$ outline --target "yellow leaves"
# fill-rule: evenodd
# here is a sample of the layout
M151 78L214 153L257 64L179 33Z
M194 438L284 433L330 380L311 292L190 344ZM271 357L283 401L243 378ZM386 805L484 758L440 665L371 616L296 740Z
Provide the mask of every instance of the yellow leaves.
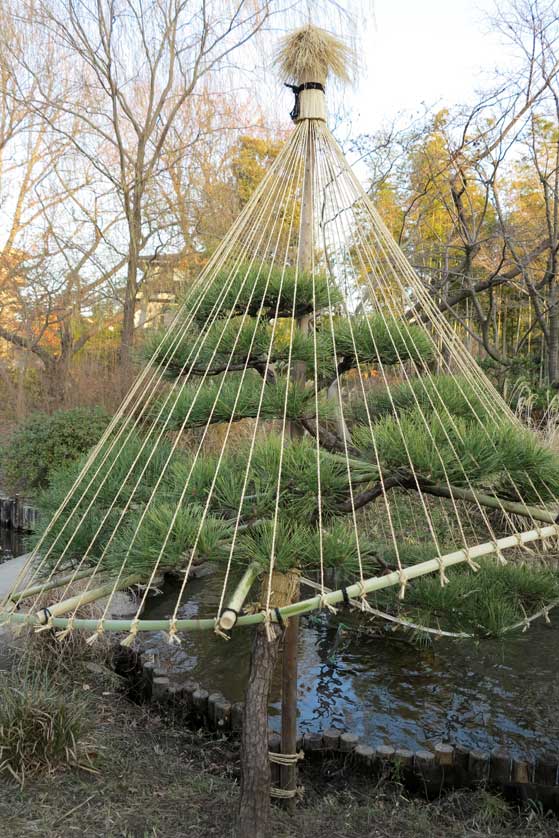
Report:
M247 135L240 138L239 142L233 149L231 155L231 169L236 182L236 187L241 207L245 205L279 153L283 145L283 141L275 139L252 136Z

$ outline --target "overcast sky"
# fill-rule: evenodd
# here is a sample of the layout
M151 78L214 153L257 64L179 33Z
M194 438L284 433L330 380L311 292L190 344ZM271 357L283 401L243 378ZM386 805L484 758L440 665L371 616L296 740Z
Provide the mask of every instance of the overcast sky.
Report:
M490 31L486 17L495 9L493 0L374 0L375 14L369 18L366 33L362 40L366 75L355 94L349 97L354 128L363 131L373 130L400 110L416 111L424 101L428 104L452 105L468 100L477 87L482 86L497 66L506 66L511 60L500 36Z

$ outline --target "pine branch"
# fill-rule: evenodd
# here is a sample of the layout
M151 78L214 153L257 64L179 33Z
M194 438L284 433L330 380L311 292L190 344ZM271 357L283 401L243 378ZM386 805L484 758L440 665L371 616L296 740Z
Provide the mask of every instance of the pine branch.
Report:
M311 434L315 439L318 437L319 444L328 452L338 454L347 454L352 457L357 458L361 457L362 453L349 442L345 445L343 440L338 435L322 426L317 426L316 420L312 418L304 418L300 420L301 426Z
M338 507L340 512L349 513L354 509L356 510L362 508L393 488L413 488L410 484L411 476L407 475L403 472L398 472L394 474L384 477L382 481L379 481L371 488L354 497L353 502L349 499Z

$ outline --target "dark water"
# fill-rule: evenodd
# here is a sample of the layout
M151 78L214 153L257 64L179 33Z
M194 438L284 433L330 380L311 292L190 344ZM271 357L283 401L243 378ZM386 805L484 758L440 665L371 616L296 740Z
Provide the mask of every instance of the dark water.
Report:
M17 556L22 555L25 551L24 539L21 533L18 532L11 529L0 527L0 563Z
M551 614L552 626L538 621L528 632L508 636L506 640L437 640L431 648L419 649L399 640L359 633L359 625L367 625L354 613L339 617L313 616L302 618L299 642L299 730L304 731L332 727L353 731L370 745L388 744L416 749L438 740L488 750L502 746L515 755L537 755L547 751L559 752L559 609ZM183 634L181 647L170 647L156 634L147 640L168 670L188 673L208 689L221 691L231 702L243 699L248 670L251 630L238 629L228 643L209 632ZM217 612L221 583L217 577L189 581L180 617L210 616ZM176 601L176 587L168 585L162 595L149 600L145 618L169 617ZM21 535L0 528L0 562L26 551ZM272 691L271 725L278 728L280 685L277 676Z
M515 755L536 755L550 750L559 752L559 612L554 620L551 627L539 622L525 633L511 635L504 641L437 640L430 649L417 649L404 642L358 633L359 619L354 614L342 618L321 616L302 619L299 646L299 727L301 731L332 727L350 730L372 745L388 744L417 749L432 742L443 741L487 750L502 746ZM220 691L231 701L242 700L248 669L250 630L239 629L228 643L208 631L183 635L182 647L170 647L154 636L149 641L170 670L186 671L208 689ZM210 616L217 610L221 585L217 578L190 581L180 617ZM151 600L145 618L168 616L174 605L177 590L169 587L162 595ZM279 683L276 679L272 694L272 726L278 727Z

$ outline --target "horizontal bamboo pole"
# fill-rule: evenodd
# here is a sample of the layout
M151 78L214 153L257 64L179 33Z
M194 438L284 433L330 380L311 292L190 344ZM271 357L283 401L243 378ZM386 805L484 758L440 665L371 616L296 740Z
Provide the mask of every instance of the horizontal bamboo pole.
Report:
M380 577L374 577L347 587L347 593L350 598L401 584L403 579L408 580L420 577L438 571L441 566L446 568L514 547L549 538L559 536L559 525L549 525L489 542L453 552L439 558L426 561L405 569L400 572L396 571ZM344 600L344 593L339 590L323 596L318 596L289 605L279 609L282 618L305 614L321 608L325 603L336 605ZM140 620L136 621L115 619L103 621L103 627L105 631L130 632L133 625L137 631L170 631L171 620ZM172 625L178 631L214 630L216 625L214 617L204 619L185 619L173 621ZM0 621L9 624L22 624L37 625L37 616L29 614L0 612ZM247 626L262 623L267 617L274 622L278 620L274 612L268 615L262 611L257 613L244 615L238 619L237 624ZM75 618L72 622L73 628L94 631L99 627L99 619ZM57 628L67 628L68 618L54 617L51 623Z
M558 511L554 512L527 505L520 502L508 501L500 498L475 491L453 486L448 487L438 484L432 484L423 481L419 478L420 491L434 496L467 500L486 507L530 518L536 521L552 524L556 522L558 517Z
M465 500L486 507L529 518L534 521L552 524L556 522L559 517L559 511L552 511L543 509L520 502L511 501L481 492L452 485L447 486L437 483L432 483L418 475L414 477L411 473L398 472L394 475L384 475L384 482L386 483L394 478L394 485L389 486L389 488L400 485L403 489L418 491L435 496ZM367 464L363 463L360 470L352 473L352 484L356 485L374 480L378 482L379 490L378 494L372 496L372 500L380 494L380 485L377 471L368 472ZM352 463L356 468L359 463L353 459Z
M133 574L124 578L115 586L115 581L110 581L99 587L89 590L83 592L60 602L54 603L46 609L42 609L35 615L41 625L46 624L50 618L55 618L72 611L75 611L82 606L111 595L113 591L121 590L141 582L143 578L140 574Z
M219 625L222 630L229 630L233 628L237 621L243 605L255 580L261 572L262 568L260 564L254 562L248 566L235 591L229 603L220 616Z
M436 629L418 624L395 616L379 610L368 605L366 609L366 613L403 627L409 630L415 630L441 637L441 636L462 639L467 639L475 636L464 632L451 632L440 629ZM319 590L327 593L331 593L331 589L311 580L307 578L301 578L301 585L309 587L314 590ZM351 605L357 609L361 608L361 603L357 600L350 600Z
M39 595L45 592L75 581L79 581L92 575L94 570L91 566L81 571L72 573L49 580L42 583L38 583L32 587L12 593L9 598L16 603L28 597Z

